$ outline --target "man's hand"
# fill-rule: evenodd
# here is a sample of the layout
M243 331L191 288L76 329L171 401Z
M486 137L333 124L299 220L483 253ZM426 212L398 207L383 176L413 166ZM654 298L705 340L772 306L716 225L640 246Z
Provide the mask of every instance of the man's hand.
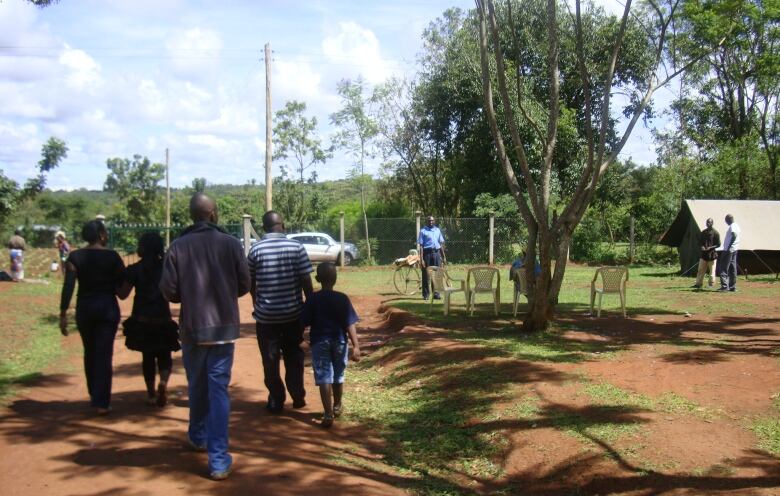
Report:
M64 337L69 335L68 328L68 321L67 314L65 313L61 313L59 319L59 326L61 333Z
M361 354L360 349L359 347L354 347L353 349L353 353L352 357L353 361L358 362L359 362L361 358Z

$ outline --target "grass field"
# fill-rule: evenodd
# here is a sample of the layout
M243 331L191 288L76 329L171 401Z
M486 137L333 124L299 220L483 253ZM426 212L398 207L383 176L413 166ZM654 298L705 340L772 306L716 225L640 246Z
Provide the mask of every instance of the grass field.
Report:
M443 317L440 302L432 310L419 296L397 296L392 283L393 267L349 268L340 273L337 288L357 299L410 312L402 333L389 332L389 340L348 372L346 421L375 432L382 442L381 459L364 459L347 442L326 456L349 468L398 475L413 494L519 494L530 489L550 494L590 494L611 492L599 481L631 480L631 488L651 495L680 483L701 493L725 487L736 489L776 486L770 476L780 457L780 324L779 283L771 276L740 278L736 295L691 290L692 279L675 277L669 267L632 267L628 287L628 319L621 318L618 297L605 297L602 319L586 318L593 267L571 266L567 271L556 323L546 332L522 335L511 315L512 288L506 267L501 269L502 314L496 318L486 297L481 298L474 317L465 316L464 295L455 295L451 316ZM14 391L64 363L55 317L60 287L55 275L51 284L5 284L0 290L0 306L5 310L0 341L0 397L8 398ZM387 326L387 315L367 315L366 326ZM466 267L451 266L451 276L465 278Z

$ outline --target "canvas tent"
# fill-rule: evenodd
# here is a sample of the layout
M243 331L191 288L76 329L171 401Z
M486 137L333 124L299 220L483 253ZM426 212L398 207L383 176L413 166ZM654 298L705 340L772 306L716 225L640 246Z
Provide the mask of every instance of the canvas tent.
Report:
M676 218L660 240L661 244L678 248L681 271L684 275L696 275L696 268L700 254L698 239L708 217L713 219L715 228L720 233L722 242L728 227L725 222L725 215L731 213L742 230L742 237L739 248L738 261L740 272L751 274L770 273L780 273L780 201L738 200L684 200Z

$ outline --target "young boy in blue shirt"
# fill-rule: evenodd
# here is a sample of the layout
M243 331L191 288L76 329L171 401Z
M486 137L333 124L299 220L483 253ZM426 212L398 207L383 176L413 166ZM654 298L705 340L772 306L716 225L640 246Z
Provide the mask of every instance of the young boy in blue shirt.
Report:
M328 428L332 426L335 417L341 416L342 408L342 399L345 370L348 360L348 352L347 335L353 347L353 360L360 361L360 351L355 324L359 319L347 295L333 290L337 279L336 267L332 263L326 262L317 267L316 279L322 286L321 291L316 292L306 301L301 318L304 326L310 326L310 343L315 382L319 386L324 412L321 426Z

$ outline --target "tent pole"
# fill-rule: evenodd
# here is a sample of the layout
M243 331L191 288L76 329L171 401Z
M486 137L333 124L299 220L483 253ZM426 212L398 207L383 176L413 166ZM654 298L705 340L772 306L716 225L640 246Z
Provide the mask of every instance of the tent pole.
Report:
M753 254L766 268L770 270L770 272L775 272L776 274L776 278L777 280L780 276L780 272L773 268L769 265L762 259L758 255L755 250L750 250Z

